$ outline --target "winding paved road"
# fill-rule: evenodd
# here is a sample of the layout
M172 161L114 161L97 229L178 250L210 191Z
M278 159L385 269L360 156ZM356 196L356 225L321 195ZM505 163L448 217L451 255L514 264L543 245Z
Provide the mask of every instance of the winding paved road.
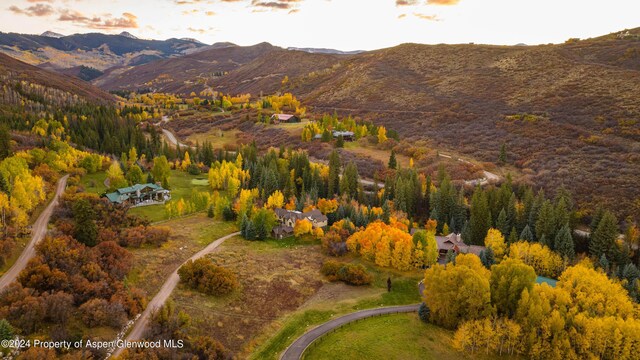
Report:
M169 277L162 286L154 298L150 301L145 310L135 324L133 328L126 338L129 341L134 341L142 339L145 330L149 321L151 313L162 306L169 297L179 282L178 268ZM230 234L216 240L184 262L198 259L211 252L221 245L222 243L230 238L240 234L240 232L237 232ZM119 348L113 353L113 357L117 357L123 349Z
M57 206L59 198L65 189L69 175L65 175L58 181L55 194L50 203L40 215L32 227L32 238L15 263L7 272L0 277L0 291L16 280L19 274L26 266L29 261L35 254L35 247L44 237L46 235L48 223L54 209Z
M402 313L417 312L420 304L412 304L414 305L395 306L364 310L345 315L325 323L307 332L291 344L283 353L279 360L300 360L305 350L316 340L325 334L350 322L379 315L387 314Z

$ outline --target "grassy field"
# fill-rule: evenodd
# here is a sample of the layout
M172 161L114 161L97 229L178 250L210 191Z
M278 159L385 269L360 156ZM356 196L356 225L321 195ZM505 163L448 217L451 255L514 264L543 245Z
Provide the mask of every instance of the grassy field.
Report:
M295 312L271 324L256 340L257 348L247 355L252 359L277 359L282 351L293 341L309 329L334 317L363 309L396 305L411 304L420 302L417 285L422 277L422 271L417 271L405 273L390 269L381 269L357 258L351 260L355 263L362 263L375 278L371 286L356 287L338 283L326 283L302 306ZM392 280L392 292L387 292L386 281L389 276ZM339 260L350 261L349 257Z
M169 182L171 189L171 201L176 201L182 198L186 200L190 199L193 190L200 191L205 191L209 190L206 174L192 175L182 171L172 170ZM166 219L164 205L158 204L160 205L155 205L133 208L130 211L131 214L137 215L148 219L153 222L161 221Z
M87 174L81 178L81 183L84 187L86 192L91 193L101 194L107 191L107 189L104 185L104 181L106 177L106 171L100 171L93 174Z
M194 133L186 138L193 143L199 142L201 144L206 141L211 143L214 149L224 148L228 145L236 145L237 140L237 136L240 131L235 129L225 131L215 128L203 133Z
M381 162L386 165L388 163L391 152L390 150L383 150L374 148L374 147L362 145L358 140L353 142L345 142L344 149L355 154L369 157L375 160L383 161ZM410 159L406 156L400 154L396 154L396 159L398 163L404 168L409 167L409 161Z
M339 360L344 359L397 359L401 360L414 359L454 360L459 359L488 359L493 358L478 354L469 357L452 349L452 342L453 332L430 324L426 324L419 320L418 314L410 314L396 314L370 318L347 325L325 336L307 350L303 356L304 360L327 359Z
M237 230L235 223L214 221L203 214L197 214L183 218L171 220L162 224L172 229L171 239L158 248L149 247L140 249L130 249L134 256L134 269L129 273L128 282L146 291L148 295L152 296L171 273L187 259L213 241Z

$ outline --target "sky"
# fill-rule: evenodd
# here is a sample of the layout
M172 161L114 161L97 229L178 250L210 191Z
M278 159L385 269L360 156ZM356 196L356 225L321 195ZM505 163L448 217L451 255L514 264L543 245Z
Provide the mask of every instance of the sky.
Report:
M0 0L0 31L36 34L49 30L67 35L77 33L97 32L117 34L125 30L140 38L156 39L181 38L194 38L208 44L219 42L231 42L241 45L251 45L265 41L282 47L301 47L330 48L342 50L369 50L393 46L403 43L475 43L503 45L560 43L570 38L589 38L640 26L640 1L635 0L375 0Z

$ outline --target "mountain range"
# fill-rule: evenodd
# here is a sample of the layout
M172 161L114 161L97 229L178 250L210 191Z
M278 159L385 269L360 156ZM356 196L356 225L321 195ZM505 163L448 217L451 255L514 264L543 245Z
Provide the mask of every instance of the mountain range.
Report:
M11 33L0 33L0 52L4 53L27 63L52 70L62 70L82 66L90 67L100 71L119 66L133 66L142 64L155 60L184 55L194 51L207 45L194 40L174 39L162 40L149 40L139 39L126 32L116 35L108 35L97 33L77 34L66 36L48 31L40 35L34 35Z

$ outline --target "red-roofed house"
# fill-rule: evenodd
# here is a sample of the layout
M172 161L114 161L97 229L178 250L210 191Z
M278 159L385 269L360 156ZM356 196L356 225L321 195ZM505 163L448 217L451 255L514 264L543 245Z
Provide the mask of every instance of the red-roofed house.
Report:
M294 123L301 122L301 120L298 116L294 115L280 114L276 114L272 115L271 120L274 124L277 124L281 122L286 123Z

